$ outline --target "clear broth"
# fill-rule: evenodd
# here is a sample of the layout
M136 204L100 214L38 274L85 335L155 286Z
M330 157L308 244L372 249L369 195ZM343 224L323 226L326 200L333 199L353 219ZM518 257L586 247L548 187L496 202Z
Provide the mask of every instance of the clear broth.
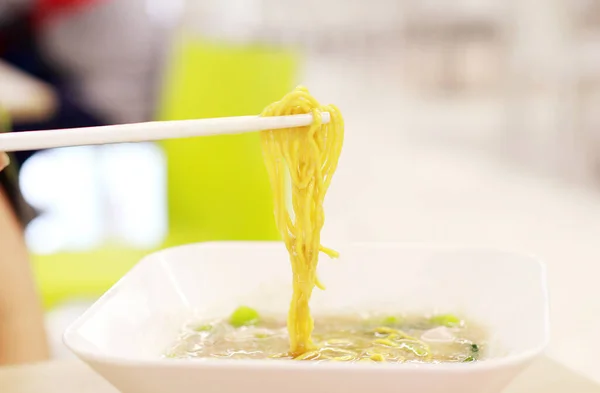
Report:
M484 358L486 347L486 333L481 327L463 320L453 318L452 322L424 316L409 316L397 317L345 315L347 316L323 316L315 318L315 328L313 334L315 349L297 357L289 355L289 339L284 318L263 317L253 326L234 327L225 319L195 322L186 325L175 343L164 355L169 358L189 359L206 358L245 359L287 359L323 361L370 362L425 362L430 363L478 361Z

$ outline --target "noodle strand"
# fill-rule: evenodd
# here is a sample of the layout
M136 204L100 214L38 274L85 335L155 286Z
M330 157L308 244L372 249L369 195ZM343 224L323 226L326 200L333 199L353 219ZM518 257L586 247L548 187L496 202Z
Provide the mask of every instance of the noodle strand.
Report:
M298 87L281 100L270 105L262 112L262 116L275 116L312 113L314 122L309 126L275 130L267 130L260 132L264 158L274 197L274 209L276 223L289 254L293 273L293 294L288 317L288 329L290 337L290 353L296 357L310 353L314 348L311 336L315 324L310 313L309 302L315 286L325 289L317 276L317 270L319 251L333 258L338 257L338 252L321 245L320 234L325 221L323 203L333 175L337 167L341 152L344 134L344 122L338 108L332 105L322 105L303 87ZM323 124L321 114L326 111L330 113L330 123ZM286 185L286 172L291 177L291 191ZM291 195L292 211L288 211L287 204Z

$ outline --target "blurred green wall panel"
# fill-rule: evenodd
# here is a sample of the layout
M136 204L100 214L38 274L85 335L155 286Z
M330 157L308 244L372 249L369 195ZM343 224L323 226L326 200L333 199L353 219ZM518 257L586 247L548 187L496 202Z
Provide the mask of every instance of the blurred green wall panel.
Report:
M272 196L262 158L258 133L251 134L196 138L181 140L171 140L163 142L168 162L168 188L170 231L170 244L212 240L269 240L278 238L273 218ZM159 120L188 119L259 114L266 105L279 99L294 87L298 57L291 51L260 46L251 46L186 40L177 48L166 78L166 89L159 116Z

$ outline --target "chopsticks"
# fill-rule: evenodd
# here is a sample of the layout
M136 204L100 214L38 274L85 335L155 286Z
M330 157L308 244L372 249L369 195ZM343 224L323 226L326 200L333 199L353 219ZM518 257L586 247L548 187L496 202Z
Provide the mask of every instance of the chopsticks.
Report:
M299 115L279 116L274 117L246 116L170 121L160 121L106 126L21 132L0 134L0 152L9 152L46 149L62 147L132 142L150 141L179 138L233 134L272 129L278 129L311 125L313 119L312 114L303 114ZM329 112L322 112L322 123L328 123L330 119Z

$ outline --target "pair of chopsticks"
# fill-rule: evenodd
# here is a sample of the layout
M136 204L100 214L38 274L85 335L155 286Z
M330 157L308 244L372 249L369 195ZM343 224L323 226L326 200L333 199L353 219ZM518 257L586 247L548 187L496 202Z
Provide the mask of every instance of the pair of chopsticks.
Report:
M313 120L312 114L296 115L267 117L253 116L247 116L171 121L163 121L129 124L105 126L10 133L0 134L0 152L9 152L46 149L62 147L105 144L150 141L167 139L234 134L264 130L277 129L306 126L310 125ZM322 122L327 124L330 120L329 112L322 112Z

